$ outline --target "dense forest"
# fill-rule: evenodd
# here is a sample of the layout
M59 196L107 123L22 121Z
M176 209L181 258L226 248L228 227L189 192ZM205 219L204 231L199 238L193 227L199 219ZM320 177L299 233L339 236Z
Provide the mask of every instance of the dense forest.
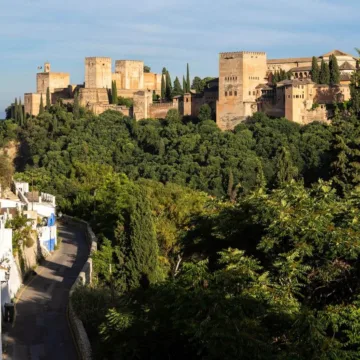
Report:
M96 359L103 359L307 359L358 359L360 355L360 226L359 217L360 151L359 88L355 81L352 86L352 102L344 111L336 110L331 124L316 123L301 126L283 119L272 119L259 112L230 132L221 132L210 118L209 109L204 105L198 118L183 118L173 109L163 120L147 119L136 121L110 110L97 117L81 108L74 117L72 110L59 104L49 108L36 118L23 119L21 125L13 120L0 121L0 147L14 140L19 144L15 177L31 182L37 189L56 194L62 212L90 221L99 239L100 248L93 256L95 272L94 284L88 288L79 288L74 294L74 304L89 334Z

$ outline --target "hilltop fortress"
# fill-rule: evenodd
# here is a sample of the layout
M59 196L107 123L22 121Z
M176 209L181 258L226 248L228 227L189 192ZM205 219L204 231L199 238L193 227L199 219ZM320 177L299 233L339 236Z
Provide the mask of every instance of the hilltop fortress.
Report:
M306 124L315 120L327 122L331 114L326 106L335 103L350 100L350 84L351 76L358 66L358 58L338 50L317 57L319 65L323 59L327 64L332 54L337 58L340 72L340 85L318 85L311 80L311 70L312 58L293 58L268 60L265 52L235 52L219 53L219 77L208 82L202 93L186 93L182 96L175 96L171 102L153 102L153 94L160 95L162 74L148 73L144 72L144 62L132 60L115 60L115 72L112 72L112 59L107 57L85 57L85 82L80 85L70 85L70 74L61 72L52 72L49 63L45 63L43 71L36 76L36 93L26 93L24 97L25 114L38 115L41 97L45 103L47 89L49 89L52 105L60 98L64 103L73 101L75 93L79 94L80 104L98 114L110 109L121 112L125 115L137 118L164 118L169 109L177 109L181 115L197 116L202 105L207 103L216 115L216 122L221 129L230 130L257 111L262 111L273 117L284 117L300 124ZM132 108L110 104L109 97L112 81L116 82L118 96L134 99ZM276 85L272 85L272 76L280 70L290 73L290 80L279 81Z

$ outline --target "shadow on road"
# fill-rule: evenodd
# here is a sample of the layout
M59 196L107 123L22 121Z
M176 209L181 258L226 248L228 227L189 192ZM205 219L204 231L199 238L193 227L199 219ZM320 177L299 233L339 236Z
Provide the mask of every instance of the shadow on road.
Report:
M67 307L70 288L73 284L87 259L89 254L89 250L83 230L72 225L59 225L59 236L63 239L60 248L35 271L39 274L31 279L26 286L19 292L16 307L16 316L14 324L5 324L4 329L4 345L5 359L27 360L60 359L72 360L77 359L77 354L68 325L67 316Z

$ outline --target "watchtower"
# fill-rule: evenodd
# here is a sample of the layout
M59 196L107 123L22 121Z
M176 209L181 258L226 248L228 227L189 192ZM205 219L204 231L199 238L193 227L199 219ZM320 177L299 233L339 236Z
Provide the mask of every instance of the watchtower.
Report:
M85 60L85 88L104 88L111 89L112 74L111 71L111 58L107 57L86 57Z

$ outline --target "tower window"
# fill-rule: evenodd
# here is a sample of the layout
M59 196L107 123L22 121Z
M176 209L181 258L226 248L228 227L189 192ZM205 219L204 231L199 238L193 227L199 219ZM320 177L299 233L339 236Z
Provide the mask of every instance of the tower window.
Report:
M251 95L251 91L249 91L249 95Z
M225 91L225 97L227 97L227 91Z
M234 96L237 96L237 91L234 91Z
M230 91L229 94L229 96L232 96L232 91Z

